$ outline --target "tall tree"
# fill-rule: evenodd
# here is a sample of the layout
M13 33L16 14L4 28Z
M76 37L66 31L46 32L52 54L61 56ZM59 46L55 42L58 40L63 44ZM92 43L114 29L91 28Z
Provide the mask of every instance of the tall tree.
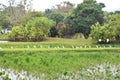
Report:
M7 0L8 4L8 6L7 4L4 10L3 9L4 14L10 18L13 26L18 25L19 25L19 23L22 17L24 17L26 13L30 10L31 10L31 1L33 0Z
M63 21L64 17L61 13L54 12L52 13L47 17L50 19L51 19L56 22L56 25L51 28L50 30L51 34L50 32L51 37L54 37L58 35L58 30L60 29L61 25L62 23L63 25Z
M47 17L55 21L56 23L57 25L58 23L63 21L64 17L62 14L58 13L52 13Z
M63 1L65 2L61 2L61 3L56 5L56 6L51 9L46 9L45 11L45 15L49 18L55 21L56 22L56 26L52 27L50 31L51 31L51 34L49 34L53 37L57 36L55 35L59 35L59 36L63 34L64 36L64 32L67 31L68 27L66 29L64 28L65 26L63 21L64 19L70 11L74 8L74 4L69 2L70 1Z
M2 28L2 29L6 30L4 29L10 28L11 24L9 18L5 16L1 11L0 14L0 25Z
M0 3L0 12L4 10L6 6L4 4Z
M57 6L56 11L60 13L68 13L74 6L74 4L69 2L70 1L66 1L62 2L59 4L55 6Z
M34 18L39 17L44 17L45 16L43 12L36 11L32 11L27 13L26 12L25 16L23 16L20 20L20 24L24 26L25 26L28 21Z
M76 7L73 12L66 18L65 22L69 24L70 24L73 29L74 32L77 33L83 33L84 37L87 38L89 37L90 32L91 28L90 30L91 25L95 24L96 22L100 22L98 23L103 24L103 15L104 17L102 9L103 8L106 6L102 3L98 3L94 0L84 0L83 3L77 5L77 9Z

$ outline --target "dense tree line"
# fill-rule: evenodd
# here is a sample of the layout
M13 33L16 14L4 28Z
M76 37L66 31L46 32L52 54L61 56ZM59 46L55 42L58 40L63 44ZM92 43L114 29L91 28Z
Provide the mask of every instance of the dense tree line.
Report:
M79 4L75 7L75 4L65 1L61 3L50 9L46 9L44 12L36 11L32 10L32 5L31 7L32 1L33 0L20 0L16 2L14 1L16 0L7 0L9 4L9 5L5 6L7 5L0 4L0 30L10 29L12 31L9 33L7 33L9 40L20 41L40 41L46 39L44 38L48 36L51 37L57 37L70 38L76 34L76 33L83 34L86 39L89 37L89 34L94 40L103 42L105 43L108 39L112 42L119 42L120 38L119 31L120 33L119 19L120 11L112 12L109 13L102 10L105 6L103 3L97 3L96 0L83 0L83 2Z

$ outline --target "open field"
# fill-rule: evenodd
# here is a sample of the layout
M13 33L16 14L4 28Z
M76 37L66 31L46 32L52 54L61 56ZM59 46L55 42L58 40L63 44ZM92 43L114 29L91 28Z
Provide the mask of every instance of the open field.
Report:
M55 38L48 38L48 40L41 42L12 42L0 43L0 48L5 48L9 49L16 48L34 48L32 49L39 48L59 48L57 47L61 48L65 47L63 48L74 48L72 47L77 48L79 48L77 47L82 48L98 48L96 47L103 48L110 48L110 46L113 48L119 48L120 46L120 44L99 44L93 43L92 39L69 39Z
M77 80L84 78L86 78L82 80L92 80L96 78L94 78L90 79L90 76L88 76L85 74L90 72L86 72L89 68L93 70L90 71L93 71L94 67L99 65L103 65L105 69L106 70L110 69L110 71L108 72L105 71L106 74L104 79L100 77L102 76L101 72L98 77L100 78L98 79L109 80L119 80L120 78L120 77L117 76L120 74L120 66L119 68L120 62L120 49L119 44L117 45L104 45L92 44L92 40L91 39L87 40L82 39L84 40L75 39L77 40L71 39L56 39L52 38L48 40L43 42L15 42L1 43L0 46L1 47L0 52L0 67L2 68L13 69L19 72L19 71L24 70L33 74L39 77L41 77L40 74L44 74L44 78L42 75L42 80L53 80L53 79L57 80L61 79L62 80L70 80L69 78L73 77L71 80ZM114 65L116 66L116 70L118 71L114 77L114 75L110 77L111 74L107 74L111 72L111 67L114 67ZM76 74L79 77L75 78ZM102 69L98 67L98 71L100 69ZM91 76L93 76L94 75L92 73ZM97 74L98 76L98 73L94 74L95 75Z
M29 46L32 48L34 48L34 45L39 48L40 48L42 44L42 47L48 47L48 46L52 47L63 46L63 45L67 47L71 47L72 45L74 46L78 46L82 45L80 46L87 45L92 45L92 40L91 39L85 40L87 39L69 39L55 38L49 38L45 41L39 42L14 42L2 43L1 42L0 47L5 48L11 48L12 45L14 48L27 48Z
M93 67L99 64L108 63L114 64L118 66L120 63L120 52L118 51L100 51L92 52L86 51L82 52L76 51L68 51L70 50L63 51L59 50L61 51L52 50L54 51L0 51L0 66L3 67L10 68L14 69L18 71L24 70L32 73L38 75L44 73L47 78L47 79L51 77L56 79L58 78L60 74L65 74L67 72L75 72L84 70L90 67Z

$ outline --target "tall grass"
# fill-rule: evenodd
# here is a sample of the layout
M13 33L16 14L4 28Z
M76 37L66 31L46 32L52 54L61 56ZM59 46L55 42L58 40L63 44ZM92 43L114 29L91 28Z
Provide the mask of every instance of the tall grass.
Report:
M100 47L109 47L111 45L113 47L120 47L120 44L100 44L102 45L93 43L92 39L82 39L84 38L78 39L69 39L55 38L49 38L45 41L39 42L12 42L4 43L0 43L0 47L3 48L28 48L29 45L30 48L34 48L35 45L37 49L38 48L41 48L42 45L42 48L48 48L48 47L52 48L59 47L63 48L63 46L67 48L72 48L73 45L75 47L73 48L79 47L83 47L84 49L85 46L89 47L90 46L94 48L96 48L96 45Z
M77 75L77 71L79 71L81 75L82 75L86 76L84 75L87 74L86 70L84 74L84 70L90 69L89 68L89 67L93 67L100 64L106 63L110 63L118 66L120 63L120 45L115 44L111 45L107 44L103 45L93 44L91 39L85 40L87 39L68 39L54 38L50 38L45 41L41 42L16 42L0 43L0 67L3 68L14 69L19 72L19 71L24 70L28 72L32 73L38 76L41 74L44 74L45 78L42 80L51 80L55 79L56 80L60 78L58 77L63 77L59 79L70 79L66 77L70 75L70 77L74 75ZM81 74L80 70L81 71L83 71L83 73ZM86 79L88 80L90 78ZM74 78L77 79L79 78ZM88 77L87 75L86 77Z
M106 62L110 62L116 64L120 64L120 56L119 52L111 52L107 51L95 52L87 52L71 51L58 51L54 50L52 51L9 51L0 51L0 65L1 67L12 68L18 70L25 70L29 72L37 73L44 73L50 76L50 75L55 76L57 72L58 73L62 73L68 71L75 71L84 69L88 67L88 66L92 66Z
M10 46L22 48L29 46L28 45L31 47L33 47L35 45L39 47L41 46L39 45L41 45L45 47L49 46L48 45L52 47L60 46L65 45L63 46L69 47L70 45L70 48L73 44L74 46L85 45L91 45L92 44L92 40L91 39L85 40L87 39L69 39L55 38L49 38L45 41L39 42L12 42L4 43L0 43L0 47L7 48L12 47Z

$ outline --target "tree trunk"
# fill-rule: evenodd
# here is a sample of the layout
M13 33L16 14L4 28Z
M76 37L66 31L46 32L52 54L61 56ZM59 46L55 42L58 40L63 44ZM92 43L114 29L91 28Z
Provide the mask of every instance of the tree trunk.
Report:
M89 35L88 34L84 34L84 38L87 39L88 39Z

